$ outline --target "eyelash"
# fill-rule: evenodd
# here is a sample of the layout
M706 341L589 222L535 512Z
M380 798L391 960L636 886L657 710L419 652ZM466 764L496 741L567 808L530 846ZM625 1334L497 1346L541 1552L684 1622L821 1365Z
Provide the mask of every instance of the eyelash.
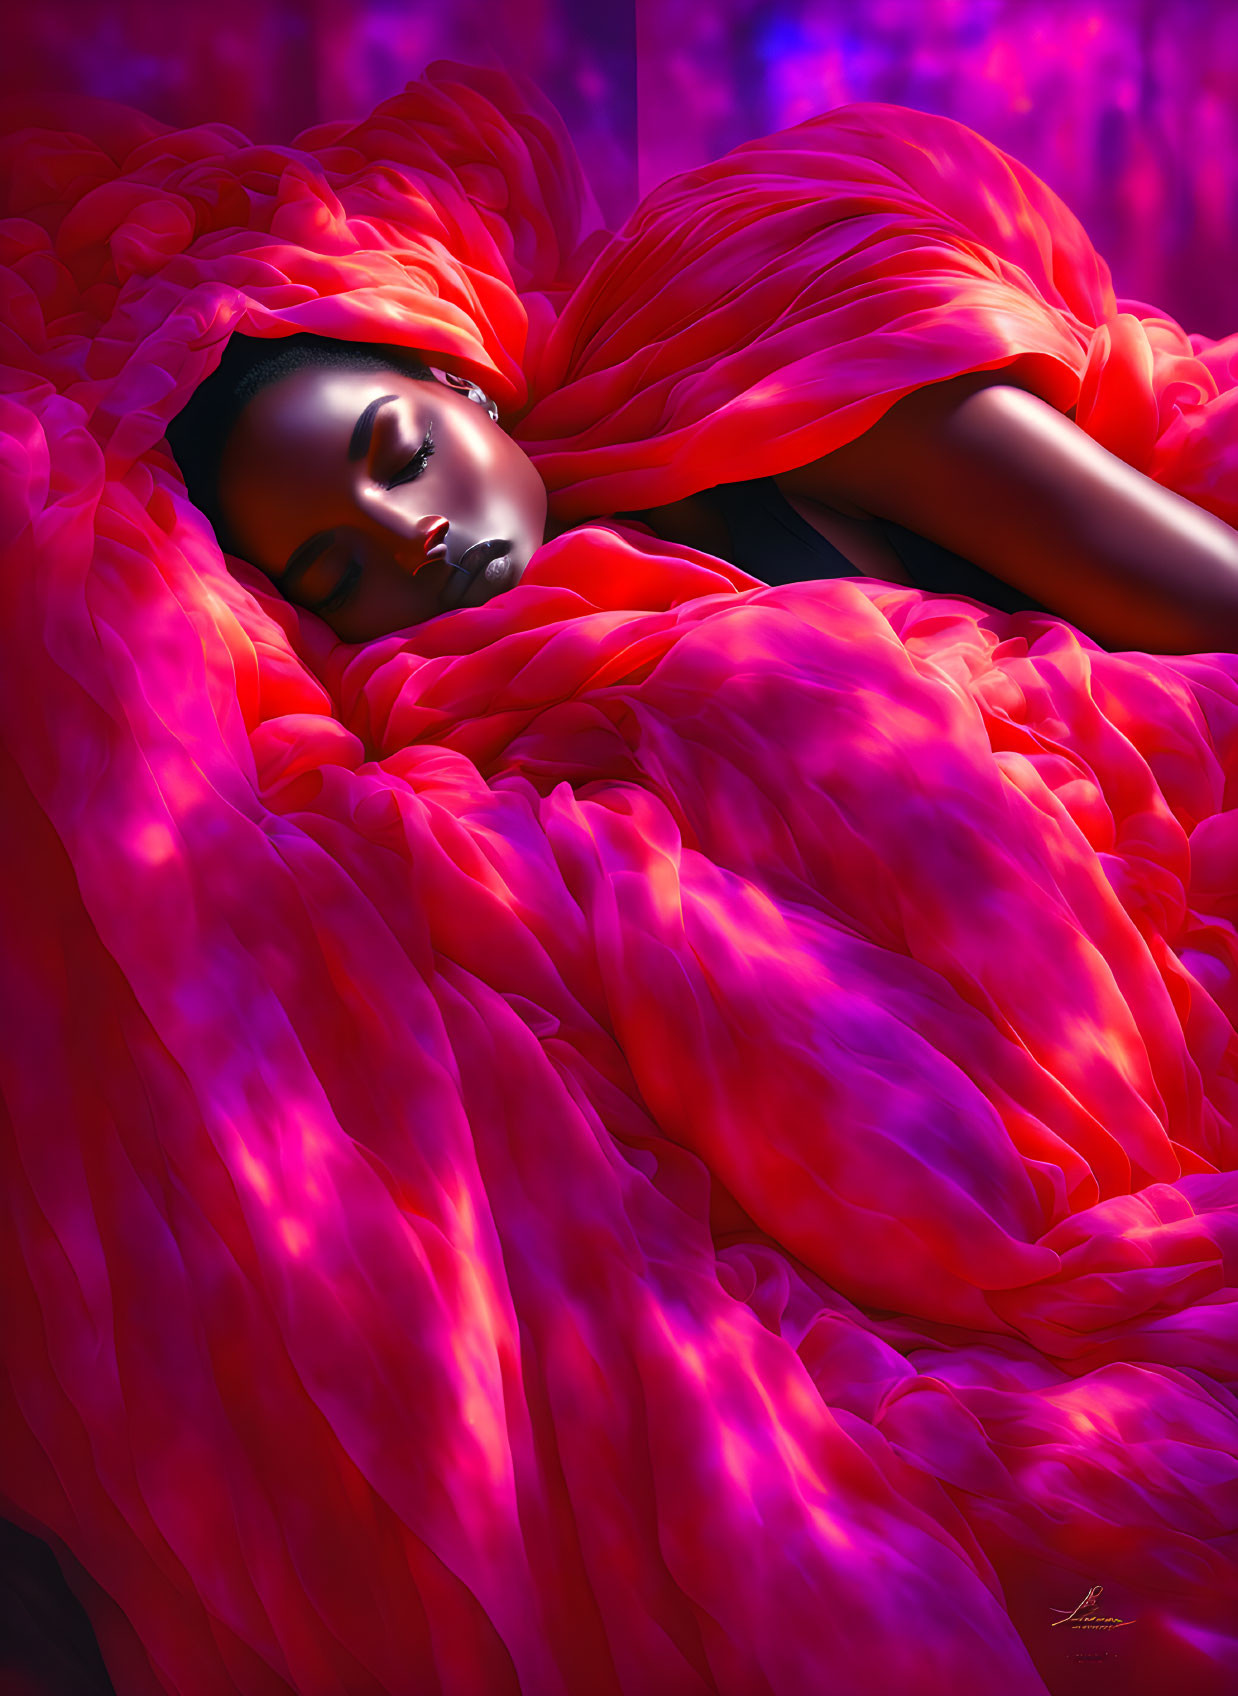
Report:
M361 569L360 562L351 559L340 582L330 596L315 604L312 610L319 614L334 609L344 601L359 580Z
M422 473L435 450L432 437L432 429L428 428L421 446L411 460L393 477L387 481L386 487L391 488L411 480Z

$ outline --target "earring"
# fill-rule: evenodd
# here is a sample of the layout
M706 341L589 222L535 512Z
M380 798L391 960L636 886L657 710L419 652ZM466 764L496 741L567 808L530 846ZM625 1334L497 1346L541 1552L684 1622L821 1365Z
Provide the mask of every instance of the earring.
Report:
M496 403L476 384L465 378L439 368L428 367L436 378L457 392L464 394L466 398L484 407L493 421L497 423L499 418L499 411Z

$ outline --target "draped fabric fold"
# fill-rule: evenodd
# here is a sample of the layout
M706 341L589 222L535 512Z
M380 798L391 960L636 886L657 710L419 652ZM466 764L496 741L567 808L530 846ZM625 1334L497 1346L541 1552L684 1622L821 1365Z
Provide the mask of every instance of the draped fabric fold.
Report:
M0 649L4 1340L0 1507L56 1549L124 1696L338 1696L917 1692L1066 1690L1100 1642L1132 1693L1222 1696L1238 1677L1238 1296L1238 657L1108 654L1062 619L857 578L765 588L736 568L608 516L801 463L859 434L904 392L967 370L1006 368L1135 466L1238 523L1238 337L1209 343L1145 304L1120 300L1078 221L1032 174L956 123L888 106L851 106L742 148L653 192L618 233L605 230L559 119L525 84L442 63L362 122L326 125L279 149L214 126L179 133L107 104L14 103L3 142ZM303 329L436 351L490 390L572 528L541 548L515 591L356 649L220 550L186 497L162 433L235 330L274 337Z

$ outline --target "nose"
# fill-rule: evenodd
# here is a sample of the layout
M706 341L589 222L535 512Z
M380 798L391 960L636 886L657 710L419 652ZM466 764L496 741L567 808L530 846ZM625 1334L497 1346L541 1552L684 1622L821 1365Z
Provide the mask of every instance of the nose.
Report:
M447 519L440 515L427 515L416 521L410 528L397 553L398 562L410 575L414 575L427 565L435 563L446 557L446 538L450 527Z

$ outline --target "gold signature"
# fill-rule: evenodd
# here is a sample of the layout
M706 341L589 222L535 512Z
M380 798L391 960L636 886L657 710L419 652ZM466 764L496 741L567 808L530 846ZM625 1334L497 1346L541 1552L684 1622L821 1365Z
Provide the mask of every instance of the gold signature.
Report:
M1111 1629L1135 1623L1133 1620L1123 1620L1110 1616L1103 1616L1098 1613L1098 1599L1103 1589L1102 1585L1094 1584L1079 1604L1070 1612L1056 1607L1052 1611L1063 1614L1063 1618L1051 1622L1052 1626L1069 1625L1076 1629L1093 1629L1100 1630Z

